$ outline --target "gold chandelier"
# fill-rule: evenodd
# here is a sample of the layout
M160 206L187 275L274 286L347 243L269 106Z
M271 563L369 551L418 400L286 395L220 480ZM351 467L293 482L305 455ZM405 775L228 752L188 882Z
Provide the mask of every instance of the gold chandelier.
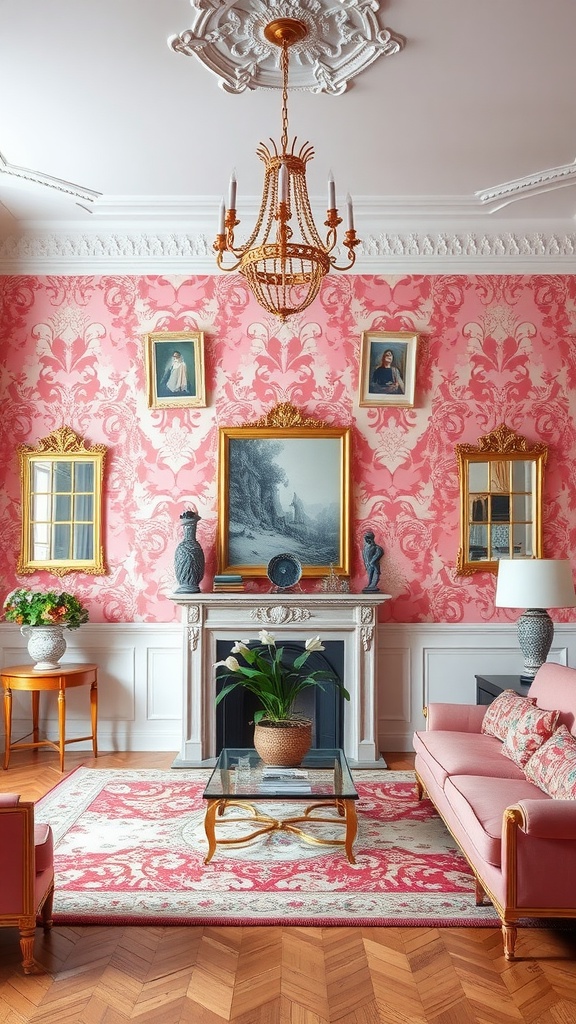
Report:
M354 227L352 201L346 196L347 226L342 246L347 250L349 262L346 266L338 266L333 251L337 242L337 228L342 222L336 207L334 179L329 176L329 205L325 225L328 230L323 243L314 222L306 184L306 163L315 156L312 146L305 142L296 153L296 137L288 150L288 48L306 36L307 28L303 22L289 18L279 18L264 27L264 35L268 41L282 48L281 63L283 78L281 152L272 139L272 152L264 143L260 143L256 152L265 165L264 187L258 217L252 235L243 246L235 245L234 228L240 223L236 218L236 178L231 177L228 208L222 199L218 232L213 248L217 255L217 264L220 269L229 272L237 271L244 276L257 301L262 307L282 320L307 308L318 294L324 276L332 269L346 271L356 262L354 249L359 243ZM232 266L224 266L225 253L231 253L236 261ZM298 225L299 239L289 224L294 215Z

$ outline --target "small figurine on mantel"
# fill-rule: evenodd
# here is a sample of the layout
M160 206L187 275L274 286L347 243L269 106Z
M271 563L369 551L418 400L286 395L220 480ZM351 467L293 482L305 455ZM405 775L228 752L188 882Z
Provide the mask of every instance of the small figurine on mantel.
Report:
M364 563L368 578L368 583L362 592L364 593L379 592L380 566L380 561L384 552L383 548L375 542L375 534L371 531L367 531L364 536L363 557Z
M205 560L204 553L196 537L197 524L201 518L198 514L196 506L193 504L180 515L184 535L182 540L176 548L174 559L176 577L179 585L174 593L181 594L190 594L200 592L199 584L203 578L205 569Z

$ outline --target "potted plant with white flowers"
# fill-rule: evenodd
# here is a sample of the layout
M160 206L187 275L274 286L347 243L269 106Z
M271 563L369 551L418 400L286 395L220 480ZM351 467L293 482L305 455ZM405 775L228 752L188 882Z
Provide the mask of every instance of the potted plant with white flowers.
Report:
M292 661L286 657L284 647L277 647L274 634L261 629L257 646L249 646L249 642L236 641L229 656L225 660L217 662L213 667L227 669L219 675L229 680L215 697L217 706L234 689L241 686L256 696L261 707L254 713L254 746L264 763L288 766L298 765L312 743L312 721L294 711L298 695L305 689L330 683L338 687L345 699L350 700L350 695L339 679L327 667L311 671L305 666L311 655L325 650L319 636L306 640L304 651Z
M4 617L7 621L19 623L22 635L27 639L28 652L36 662L34 666L35 670L46 670L55 669L66 650L66 641L63 634L64 629L75 629L89 620L88 611L77 597L66 592L49 591L45 592L17 588L6 597L3 607Z

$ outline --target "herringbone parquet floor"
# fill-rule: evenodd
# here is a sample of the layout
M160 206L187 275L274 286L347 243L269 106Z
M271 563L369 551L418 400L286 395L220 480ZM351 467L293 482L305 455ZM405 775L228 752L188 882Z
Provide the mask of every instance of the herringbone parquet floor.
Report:
M48 973L26 977L21 973L17 930L0 929L0 1024L162 1024L362 1024L576 1024L576 931L529 929L520 932L517 947L518 959L510 963L504 960L499 929L356 928L56 927L46 937L38 930L35 954ZM60 781L54 753L43 751L14 754L9 771L0 773L0 792L20 792L25 799L37 799ZM82 754L66 753L67 771L77 766L169 768L173 754L124 754L100 756L96 762ZM385 755L392 769L411 768L411 755Z

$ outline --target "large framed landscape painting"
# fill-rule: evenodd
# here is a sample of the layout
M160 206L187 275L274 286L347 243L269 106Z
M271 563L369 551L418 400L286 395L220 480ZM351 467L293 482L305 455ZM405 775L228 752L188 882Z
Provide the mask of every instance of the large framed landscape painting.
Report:
M218 566L221 573L233 572L248 576L265 576L269 561L276 555L288 553L297 557L302 566L302 576L325 576L332 566L336 574L349 575L350 430L303 417L290 403L282 403L261 420L248 426L219 428Z

